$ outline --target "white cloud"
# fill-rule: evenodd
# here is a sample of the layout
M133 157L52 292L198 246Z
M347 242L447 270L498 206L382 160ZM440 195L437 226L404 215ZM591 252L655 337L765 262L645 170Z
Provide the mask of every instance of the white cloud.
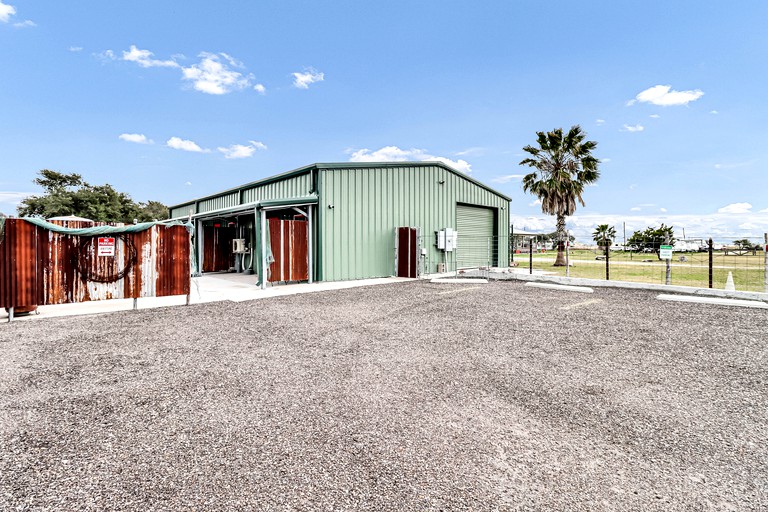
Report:
M656 114L652 114L648 117L655 119L661 118L660 117L660 115Z
M263 84L259 83L255 85L254 85L253 89L257 92L262 95L266 94L266 88Z
M192 182L188 181L186 182L185 183L186 186L191 186L192 184Z
M620 131L633 132L639 132L644 131L644 127L643 126L638 124L636 125L630 125L624 124L622 130Z
M426 160L432 160L440 162L445 164L459 171L463 172L467 174L471 173L471 165L466 161L462 159L457 160L453 160L445 157L436 156Z
M637 188L637 184L630 184L629 187L630 190L635 190Z
M25 20L22 22L17 22L12 25L17 28L36 27L37 25L36 23L30 20Z
M605 120L603 119L596 119L596 123L597 125L601 125L605 123Z
M681 91L672 90L670 85L657 85L640 92L634 99L627 102L627 105L630 106L637 102L648 103L659 106L677 106L686 105L691 102L695 101L704 95L704 92L698 89L693 90Z
M528 203L528 206L534 207L533 206L541 205L542 204L541 199L537 199L530 203Z
M718 213L733 214L739 214L750 213L752 206L750 203L743 202L741 203L733 203L725 206L717 210Z
M258 150L266 150L268 146L258 141L249 141L248 145L233 144L228 147L218 147L217 150L222 153L226 159L238 159L251 157Z
M734 169L751 166L755 161L747 161L745 162L719 163L715 164L714 167L715 169L724 170Z
M637 212L641 211L641 207L634 207L630 208L630 211Z
M75 46L70 46L68 49L68 51L73 52L81 52L83 49L83 47Z
M295 78L293 83L294 87L302 89L308 89L310 84L322 81L324 80L324 73L318 71L313 68L305 68L305 72L303 73L296 72L291 75Z
M609 158L604 158L599 160L601 161L599 162L604 163L608 163L612 160Z
M145 68L156 67L167 67L176 68L180 67L178 63L173 60L160 60L151 58L155 55L151 51L138 49L135 45L131 45L129 51L123 51L122 60L136 63L140 66Z
M368 149L352 150L347 151L351 153L350 162L377 162L400 161L437 161L445 164L459 171L467 173L471 173L471 164L462 159L454 160L444 157L431 155L422 149L415 149L403 150L396 146L386 146L374 151Z
M199 145L192 141L179 138L180 137L172 137L167 141L166 145L171 148L190 152L194 152L207 153L211 150L201 148Z
M761 210L757 213L768 213L768 208Z
M9 23L11 16L15 15L16 11L15 7L11 5L5 4L0 0L0 22L5 23Z
M153 144L154 142L146 137L144 134L138 134L134 133L132 134L124 133L118 136L119 139L127 142L131 142L141 144Z
M0 192L0 203L10 204L14 206L19 204L22 200L30 196L34 195L34 193L30 192L1 191Z
M453 154L456 156L476 156L481 155L485 153L485 148L481 147L472 147L465 150L456 152Z
M100 53L94 53L93 56L100 60L104 63L111 61L116 60L116 57L113 51L108 49Z
M659 211L662 213L666 213L668 211L667 209L662 207L661 209L660 207Z
M508 175L501 176L491 179L491 182L496 183L502 184L507 183L511 181L517 180L521 180L524 176L523 174L512 174Z
M708 113L715 115L719 114L720 113L716 110L712 110Z
M215 54L204 52L199 55L202 59L198 64L182 68L183 78L192 82L194 89L207 94L220 95L243 89L251 85L252 75L245 75L231 68L242 68L242 64L225 53Z

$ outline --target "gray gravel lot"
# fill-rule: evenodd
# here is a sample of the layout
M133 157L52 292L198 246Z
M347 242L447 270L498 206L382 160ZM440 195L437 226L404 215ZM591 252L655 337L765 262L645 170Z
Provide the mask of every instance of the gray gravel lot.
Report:
M411 282L236 303L219 303L0 325L0 510L768 510L768 315L766 311L657 301L653 292L598 289L592 295L528 288L517 282L495 282L484 285L443 285Z

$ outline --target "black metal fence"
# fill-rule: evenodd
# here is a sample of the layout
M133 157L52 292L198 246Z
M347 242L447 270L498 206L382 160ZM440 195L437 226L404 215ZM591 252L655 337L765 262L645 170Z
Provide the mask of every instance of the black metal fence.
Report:
M420 258L419 275L423 276L436 274L460 276L467 272L490 274L494 272L518 272L565 276L577 278L602 279L748 291L768 292L768 277L766 271L768 236L761 238L704 238L681 240L670 243L663 239L646 240L641 247L616 244L604 247L565 244L559 262L557 243L537 241L534 237L460 237L455 246L436 250L429 245L435 243L433 237L422 237L419 241L421 248L425 248Z
M560 265L556 266L557 250L537 249L535 245L529 247L529 254L515 254L516 263L526 267L530 273L541 273L574 277L654 283L696 287L768 292L768 276L766 272L768 257L765 250L768 240L755 238L726 239L721 237L716 240L711 239L685 240L670 244L667 240L648 240L640 247L615 245L603 247L567 247L561 258ZM522 255L527 261L520 261Z

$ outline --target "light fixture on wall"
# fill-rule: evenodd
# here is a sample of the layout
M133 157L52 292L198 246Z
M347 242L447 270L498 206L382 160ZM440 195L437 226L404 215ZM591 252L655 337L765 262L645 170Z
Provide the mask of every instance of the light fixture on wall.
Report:
M439 181L438 179L438 184L442 185L445 184L445 179L440 179Z
M332 204L329 204L328 207L329 209L333 209L336 207Z

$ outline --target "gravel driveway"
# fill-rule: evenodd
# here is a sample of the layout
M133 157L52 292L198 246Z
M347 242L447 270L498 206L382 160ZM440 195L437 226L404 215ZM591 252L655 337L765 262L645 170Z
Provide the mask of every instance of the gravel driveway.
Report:
M0 325L0 510L742 510L768 510L768 314L761 310L657 301L651 292L597 288L593 295L529 288L517 282L495 282L484 285L443 285L409 282L238 303L219 303Z

